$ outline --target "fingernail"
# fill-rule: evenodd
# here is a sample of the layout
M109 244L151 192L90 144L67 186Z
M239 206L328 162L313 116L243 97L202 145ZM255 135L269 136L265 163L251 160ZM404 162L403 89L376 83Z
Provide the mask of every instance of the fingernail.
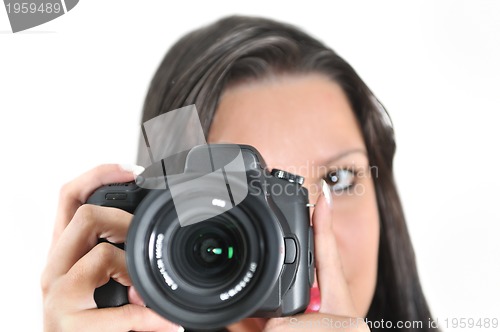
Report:
M181 326L179 326L178 331L179 332L183 332L186 330Z
M136 177L142 173L145 169L144 167L138 165L132 164L120 164L121 169L125 171L133 173Z
M321 182L322 189L323 195L324 195L328 206L331 208L333 207L333 200L330 188L329 187L325 180L322 179Z

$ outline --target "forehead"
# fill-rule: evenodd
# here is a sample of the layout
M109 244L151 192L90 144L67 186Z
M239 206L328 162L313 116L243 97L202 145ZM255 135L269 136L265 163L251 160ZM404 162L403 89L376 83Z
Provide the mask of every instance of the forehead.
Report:
M274 166L284 163L296 163L306 159L319 161L347 149L364 148L362 137L356 119L345 94L340 86L323 75L313 74L291 76L287 75L249 83L244 83L228 88L221 97L209 135L209 143L226 142L253 145L261 152L268 164Z

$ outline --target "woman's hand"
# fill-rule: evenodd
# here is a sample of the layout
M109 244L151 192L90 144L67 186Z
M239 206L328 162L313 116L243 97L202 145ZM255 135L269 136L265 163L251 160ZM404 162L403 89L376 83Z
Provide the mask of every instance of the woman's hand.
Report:
M314 232L317 281L320 290L321 300L319 312L302 314L289 317L272 319L268 321L264 330L270 332L281 331L327 331L331 332L338 331L370 331L361 317L356 311L343 271L334 233L332 215L332 194L324 182L322 188L322 195L318 198L312 218Z
M93 191L104 184L133 181L134 173L116 165L102 165L86 173L64 186L61 191L51 248L41 282L44 302L44 332L61 331L178 331L178 325L165 320L149 309L143 306L132 287L129 291L130 304L119 307L98 309L93 297L95 288L104 285L111 278L125 286L132 286L126 267L124 251L108 243L97 244L99 238L103 238L113 243L123 243L133 215L119 209L84 204Z

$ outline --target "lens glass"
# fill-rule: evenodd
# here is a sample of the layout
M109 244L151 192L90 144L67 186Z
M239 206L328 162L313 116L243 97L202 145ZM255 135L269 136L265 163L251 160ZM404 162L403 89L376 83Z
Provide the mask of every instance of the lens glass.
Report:
M178 228L171 238L170 248L173 264L172 268L177 275L190 286L206 289L222 288L232 283L242 270L246 257L246 242L245 235L236 222L227 214L223 214L200 223Z

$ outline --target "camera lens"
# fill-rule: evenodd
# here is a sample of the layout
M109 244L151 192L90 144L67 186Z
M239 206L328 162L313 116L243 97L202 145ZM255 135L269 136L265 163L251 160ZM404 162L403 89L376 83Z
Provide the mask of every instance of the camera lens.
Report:
M224 197L222 193L215 190L213 185L208 183L198 192L187 192L175 205L168 189L150 192L136 210L127 238L127 266L133 283L148 307L170 320L190 329L209 329L222 327L255 313L270 295L278 279L283 264L283 238L279 223L262 195L249 195L239 204L223 211L218 204L212 204L214 199ZM182 224L177 210L186 211L181 220L198 220L195 222ZM179 209L179 204L186 204Z
M247 241L243 231L236 221L231 219L230 215L226 214L201 223L179 228L172 236L169 247L172 254L172 267L173 271L181 279L191 286L206 289L207 287L214 288L221 288L233 282L243 268L247 250L246 245Z

